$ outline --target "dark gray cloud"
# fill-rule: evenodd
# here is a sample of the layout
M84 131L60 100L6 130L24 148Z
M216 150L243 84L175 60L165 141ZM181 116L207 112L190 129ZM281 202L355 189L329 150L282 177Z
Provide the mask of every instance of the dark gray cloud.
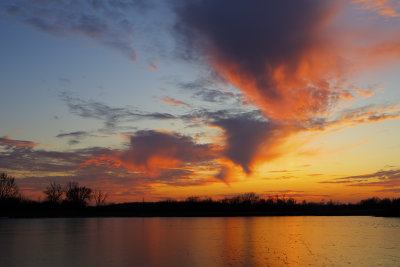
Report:
M222 130L226 141L222 155L241 167L247 174L251 173L253 164L258 156L263 156L266 161L280 156L280 154L273 149L289 134L292 129L288 130L285 125L278 124L274 121L266 119L260 110L246 111L238 109L225 109L215 111L197 110L188 115L185 115L180 118L189 121L200 121L205 124L216 126ZM229 169L221 169L220 177L225 177Z
M135 166L150 169L157 167L157 160L152 161L155 157L167 162L170 161L172 165L174 161L178 161L184 163L188 163L192 164L200 162L206 162L215 159L216 155L211 149L210 145L204 144L196 144L192 138L175 133L160 132L154 131L138 131L135 135L130 137L130 146L129 150L123 152L123 153L120 157L122 161Z
M259 154L268 154L275 142L278 142L283 135L284 128L274 122L267 120L263 115L261 111L257 110L246 112L240 112L240 110L221 110L213 112L202 110L192 113L187 119L196 119L201 118L204 123L219 127L222 131L226 140L226 144L224 148L223 155L234 163L242 167L242 168L247 174L251 174L252 165ZM221 175L227 172L227 170L222 170ZM275 156L275 155L270 154L271 158Z
M80 143L80 140L87 137L92 136L89 132L83 131L74 131L76 132L62 133L57 135L56 137L59 138L68 138L68 142L70 145L74 145Z
M268 69L266 62L271 66L281 61L294 62L302 51L309 47L311 38L313 42L312 30L319 26L314 23L322 17L330 6L327 1L321 2L310 0L303 0L294 2L286 0L280 1L270 1L254 0L248 3L238 0L229 1L229 3L210 0L197 0L193 1L175 1L175 9L179 19L176 27L178 31L187 37L188 45L195 48L190 51L202 51L201 47L196 49L197 45L207 45L212 49L207 51L218 53L217 56L229 61L236 62L243 69L255 75L264 75Z
M213 77L208 78L199 78L193 81L189 82L177 82L178 86L186 91L192 91L194 97L199 99L203 101L222 104L232 102L237 103L241 103L241 93L228 91L223 91L216 88L220 88L221 79Z
M136 0L95 0L87 1L51 0L30 1L30 0L5 0L0 2L0 9L12 16L42 31L53 34L80 34L96 41L103 45L117 50L131 60L136 60L136 53L132 44L137 25L135 18L150 8L152 4L148 1Z
M269 197L283 197L302 198L314 198L318 197L324 198L328 198L332 197L332 195L326 194L321 194L309 193L304 191L292 190L278 190L272 191L266 191L264 192L264 196Z
M249 174L251 171L251 165L253 161L263 147L263 143L267 141L275 127L270 122L263 120L258 120L244 115L236 117L217 119L213 121L213 124L223 129L227 143L227 147L225 148L224 155L235 163L241 166L245 172Z
M181 50L186 58L205 57L215 71L222 77L240 88L249 101L258 105L269 117L290 118L294 116L299 117L309 117L327 110L342 97L342 93L331 86L326 77L317 77L308 73L299 79L296 75L305 61L310 64L314 63L305 55L320 48L325 41L323 35L326 25L338 10L343 1L325 1L301 0L293 2L289 0L273 1L253 0L249 3L238 0L228 1L196 0L194 1L173 1L178 20L175 26L178 40L181 40ZM329 68L324 75L335 71ZM302 100L302 105L297 103Z
M364 187L368 187L373 186L377 187L400 188L400 169L393 169L391 170L382 170L372 173L361 175L350 176L337 178L325 181L319 182L321 183L330 184L328 183L337 184L335 183L345 184L349 186Z
M119 123L126 122L130 122L139 120L144 119L163 120L168 119L173 119L177 118L173 115L168 113L157 113L159 112L148 113L137 110L131 107L114 108L102 103L93 101L87 101L77 98L71 96L65 93L61 95L62 100L66 103L71 113L79 116L85 118L90 118L99 120L103 121L106 129L111 131L116 128Z
M19 171L30 171L53 172L63 172L74 171L78 166L86 161L88 157L106 153L107 149L95 147L75 150L64 152L35 149L32 147L8 147L4 150L0 151L0 168L5 169Z
M215 103L226 103L226 102L234 100L234 102L239 102L240 98L240 94L236 94L231 92L224 92L219 90L213 89L203 89L194 93L194 96L201 98L204 101Z
M140 131L135 133L126 149L119 150L95 147L65 151L56 151L37 149L27 146L16 146L1 144L0 155L0 170L18 177L18 185L29 195L39 195L52 180L65 185L68 181L78 181L94 188L103 189L103 185L108 184L106 189L115 199L128 200L118 195L123 191L126 198L132 194L146 194L150 193L154 184L161 184L175 186L194 186L217 182L216 178L209 175L201 176L196 171L204 168L208 171L220 167L212 163L218 155L209 144L196 144L192 138L175 133L164 133L152 131Z
M58 134L56 137L60 138L67 137L80 138L85 137L89 135L89 133L84 131L76 131L74 132Z

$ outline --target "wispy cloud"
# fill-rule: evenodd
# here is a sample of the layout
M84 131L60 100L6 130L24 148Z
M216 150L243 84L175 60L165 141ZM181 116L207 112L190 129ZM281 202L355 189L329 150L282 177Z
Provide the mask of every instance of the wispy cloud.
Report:
M107 105L99 102L82 100L82 99L70 96L69 94L63 93L61 96L62 100L66 103L69 108L70 112L81 117L95 119L103 121L106 129L111 130L115 129L119 123L139 120L144 119L162 120L169 119L175 119L174 115L168 113L148 112L143 112L133 108L132 107L114 108Z
M264 194L265 196L270 197L281 197L300 198L328 198L332 197L332 195L326 194L319 194L311 193L303 191L295 190L274 190L276 191L270 190L272 191L265 191Z
M175 133L151 131L139 131L130 137L130 142L128 147L122 150L94 147L64 151L56 151L37 149L32 146L33 142L28 141L12 140L17 142L7 143L10 139L4 138L7 142L0 144L3 148L0 152L0 170L5 171L17 177L19 186L33 194L38 196L50 181L56 181L64 184L68 181L75 180L100 189L104 187L110 194L114 200L119 199L129 200L129 196L119 196L120 192L133 193L150 193L152 189L160 185L179 186L179 187L203 185L222 181L217 176L220 167L216 161L219 152L212 145L204 144L197 144L192 138Z
M185 91L192 91L194 97L203 101L214 103L222 104L231 103L231 102L236 103L240 103L242 102L241 98L242 96L240 92L223 91L218 87L221 87L219 83L219 79L215 77L208 78L199 78L193 81L189 82L177 82L178 86Z
M160 98L159 100L165 103L174 105L178 105L185 106L190 108L192 106L186 103L175 99L171 97L163 97L165 98Z
M4 137L0 137L0 146L12 147L19 148L27 148L36 146L39 144L30 141L20 140L15 140L10 138L12 137L8 136L2 136Z
M374 173L370 173L366 174L351 176L336 178L331 180L319 182L321 183L330 184L328 183L335 184L344 184L348 186L363 187L377 187L400 188L400 169L394 169L390 170L381 170Z
M399 13L400 9L400 3L396 0L354 0L353 3L358 5L360 9L369 10L375 12L381 16L388 17L399 17L400 15Z
M69 139L68 143L71 145L74 145L80 143L80 140L93 135L88 132L84 131L74 131L76 132L62 133L57 135L56 137L59 138L67 138Z
M149 69L153 71L158 71L159 69L157 62L155 59L152 59L148 64Z
M48 33L57 35L66 34L79 34L94 40L102 45L116 50L131 60L136 60L137 56L133 44L136 27L136 20L134 20L152 6L148 1L135 0L129 1L119 0L105 1L107 0L87 1L70 1L66 0L52 1L34 1L24 0L10 1L1 1L0 8L9 15L19 18L23 22L28 24L40 30Z

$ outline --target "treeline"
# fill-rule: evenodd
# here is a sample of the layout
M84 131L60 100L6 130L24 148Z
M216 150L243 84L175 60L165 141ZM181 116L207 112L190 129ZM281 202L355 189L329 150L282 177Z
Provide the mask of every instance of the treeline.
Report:
M47 186L43 192L45 197L43 201L35 201L27 199L21 194L15 178L5 173L0 173L0 216L24 216L24 211L28 217L36 216L34 212L38 212L37 216L41 216L46 215L48 210L50 216L62 216L65 211L83 210L88 207L89 202L95 203L96 208L105 205L108 194L100 190L94 190L86 186L82 186L77 182L72 181L63 186L60 184L52 182Z
M43 201L35 201L24 199L20 194L14 178L2 173L0 177L0 216L13 217L68 217L79 216L86 217L115 216L119 217L174 216L264 216L303 215L345 216L359 215L382 216L393 216L400 217L400 198L386 198L382 199L375 197L366 199L354 204L347 204L330 201L317 203L304 201L298 202L294 198L282 196L263 198L254 193L248 193L216 200L194 196L181 201L171 199L157 202L137 202L117 204L106 204L107 193L80 185L76 182L70 182L65 186L53 182L49 184L43 192L46 197ZM88 205L89 201L96 205Z

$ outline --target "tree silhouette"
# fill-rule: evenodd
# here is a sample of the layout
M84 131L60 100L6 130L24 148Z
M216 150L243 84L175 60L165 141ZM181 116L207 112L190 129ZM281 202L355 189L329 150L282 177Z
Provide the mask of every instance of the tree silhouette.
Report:
M15 178L10 176L5 173L1 173L0 176L0 200L10 199L12 198L16 198L19 196L19 192L17 184L16 186Z
M108 196L108 194L107 193L100 190L96 190L94 191L93 192L93 197L95 201L96 205L97 206L101 206L105 205L106 200Z
M54 182L53 182L48 186L47 186L45 191L43 191L46 195L47 202L48 201L54 203L59 203L63 194L63 190L61 185Z
M79 186L78 182L68 182L67 186L65 191L66 201L70 202L76 205L82 206L86 206L88 201L92 198L92 189L89 188L84 186Z

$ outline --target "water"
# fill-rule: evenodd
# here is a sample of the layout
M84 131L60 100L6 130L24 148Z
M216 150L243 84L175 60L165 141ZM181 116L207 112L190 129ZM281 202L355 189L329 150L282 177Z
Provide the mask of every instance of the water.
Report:
M227 218L83 218L39 219L0 219L0 266L161 266L342 266L346 265L359 266L400 266L400 218L350 217L305 217L249 217Z

